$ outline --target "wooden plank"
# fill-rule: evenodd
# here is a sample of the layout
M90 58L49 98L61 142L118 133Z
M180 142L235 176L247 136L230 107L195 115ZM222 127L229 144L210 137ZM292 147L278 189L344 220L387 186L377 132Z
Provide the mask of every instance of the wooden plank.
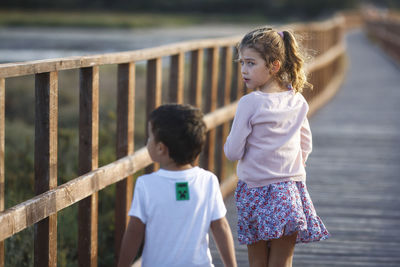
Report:
M191 52L191 65L190 88L190 94L189 92L190 104L191 104L199 108L203 107L202 106L202 99L203 73L204 55L204 51L203 49L199 49Z
M232 120L235 114L238 102L239 101L236 101L232 103L216 110L210 113L206 114L203 118L204 121L208 130L214 129L215 128L229 120Z
M152 163L145 146L135 152L133 155L126 156L114 162L87 173L42 194L19 204L0 213L0 241L1 241L19 232L37 222L91 195L95 192L99 191L110 185L122 180L147 166ZM207 129L214 128L233 118L238 103L236 102L203 116Z
M24 202L25 206L18 205L7 211L0 213L0 223L2 230L5 229L4 233L0 231L1 235L5 236L11 232L18 232L24 224L26 225L40 218L45 218L47 214L51 214L77 201L83 196L88 196L94 192L96 192L107 185L122 179L132 171L132 167L125 165L137 160L144 164L143 162L149 161L147 154L140 154L144 156L125 157L106 168L101 168L89 174L79 177L72 183L67 186L58 188L42 195L42 196L29 200L31 201ZM206 116L209 122L214 123L220 119ZM10 217L19 214L15 221L15 217ZM160 87L160 96L161 94L161 85ZM153 98L158 100L158 97ZM80 187L73 187L77 185Z
M241 36L230 36L232 37L205 39L182 42L156 47L125 52L112 53L96 55L61 58L15 63L0 64L0 78L13 77L46 72L82 68L110 64L117 64L141 61L164 57L185 52L217 46L222 46L233 45L239 40Z
M5 79L0 78L0 212L4 211L5 205L5 178L4 173L5 161L4 163L5 157ZM4 241L0 241L0 267L4 266L5 259L4 250Z
M80 69L80 92L79 125L79 174L82 175L98 168L98 130L99 124L98 113L99 109L98 105L99 89L99 69L96 65L95 67L84 68ZM97 255L98 245L97 241L98 223L98 193L96 190L93 194L79 202L79 212L78 216L79 220L78 231L79 235L78 242L78 260L79 266L97 266Z
M49 72L35 75L35 150L34 154L35 184L35 194L38 195L55 188L57 185L57 147L58 89L58 72ZM38 267L49 266L57 266L57 214L55 213L39 222L35 225L34 234L34 266ZM42 210L36 210L32 212L42 213ZM55 202L50 205L55 205Z
M375 24L374 22L370 21L367 25L367 29L370 35L372 35L384 49L386 53L397 61L400 61L400 39L399 35L394 31L392 31L388 28L384 28L388 26L387 25ZM400 28L398 25L397 28Z
M152 111L152 110L161 105L162 97L162 64L161 58L157 58L148 61L147 68L147 97L146 114L149 115Z
M234 36L215 39L207 39L183 42L160 46L155 48L149 48L132 51L85 56L62 58L15 63L0 64L0 78L4 78L56 71L88 67L109 64L117 64L133 62L158 58L200 49L204 49L212 47L234 45L239 41L242 36ZM286 26L296 31L303 29L310 31L317 31L328 30L344 23L344 18L341 16L337 16L332 19L327 20L323 22L302 24L295 24Z
M152 111L157 107L161 105L162 101L162 63L161 58L158 58L147 61L147 85L146 108L146 124L149 120L149 116ZM146 167L146 172L151 172L157 169L157 164L153 164L153 166ZM146 132L148 136L147 130L146 126Z
M169 100L169 102L178 103L183 103L184 91L184 53L179 53L179 54L171 56L170 77Z
M134 120L135 98L135 63L119 64L118 67L118 84L117 107L117 158L119 159L134 153ZM116 184L115 222L115 261L118 262L118 258L123 235L127 226L128 218L127 214L129 210L133 192L133 176L131 175Z
M382 27L377 27L371 32L376 38L380 39L385 42L390 43L395 47L399 47L400 45L400 37L394 33Z
M0 213L0 241L5 239L11 236L49 216L83 199L104 188L117 182L149 165L151 161L146 148L142 148L133 155L127 156L114 162L78 177L56 188L19 204Z
M207 49L207 69L206 82L205 95L204 112L207 113L211 112L215 110L217 106L218 74L219 52L217 47ZM215 167L214 163L215 157L215 148L216 130L212 129L208 132L205 146L202 155L201 163L207 170L214 171Z
M317 57L308 65L306 65L306 71L310 73L323 68L324 67L330 64L335 60L341 56L346 52L345 46L343 42L341 42L330 48L324 53Z
M231 101L232 73L232 67L233 51L232 47L228 47L224 50L225 60L225 75L224 98L224 106L227 106ZM227 159L224 153L222 153L223 149L222 150L224 143L225 142L230 131L230 121L226 121L222 126L222 132L221 153L221 157L222 165L221 172L220 176L222 181L223 181L228 178L227 175Z
M236 84L235 82L236 94L236 98L239 99L244 95L244 91L245 91L243 79L241 73L241 66L239 62L237 62L235 70Z
M230 100L232 80L232 58L233 50L231 46L222 48L221 63L221 87L219 90L221 93L218 99L219 106L225 106L229 104ZM216 152L216 173L220 180L220 182L227 178L226 169L227 160L224 153L223 154L223 149L218 149ZM222 148L230 130L230 122L227 120L217 132L217 146Z

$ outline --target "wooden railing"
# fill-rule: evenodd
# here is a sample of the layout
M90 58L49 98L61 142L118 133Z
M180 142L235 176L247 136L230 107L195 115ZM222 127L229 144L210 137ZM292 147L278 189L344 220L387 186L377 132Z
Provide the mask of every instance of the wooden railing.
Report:
M139 101L146 101L146 114L164 102L188 102L201 108L206 115L204 119L209 130L206 147L201 156L200 165L217 173L221 183L221 189L224 195L230 193L236 182L233 168L229 168L221 150L237 105L237 99L245 93L241 79L239 65L233 61L235 54L235 45L240 40L240 36L225 38L193 41L128 52L7 64L0 64L0 210L0 237L1 247L0 266L4 266L4 240L34 224L34 266L57 266L57 213L68 206L79 203L79 224L78 257L80 266L97 266L98 191L116 183L115 251L117 256L122 236L128 221L127 213L132 197L133 175L152 163L145 146L135 151L134 144L134 136L135 104ZM33 74L35 78L35 125L35 150L34 154L35 192L37 196L4 211L4 185L5 95L5 81L12 77L20 77ZM305 47L316 52L315 59L307 66L315 90L304 93L310 105L310 115L335 93L343 79L345 71L345 48L343 38L343 19L339 16L328 21L304 25L285 25L306 37L303 43ZM57 186L58 79L58 73L72 69L79 69L80 106L79 111L79 177ZM118 64L117 93L117 160L104 166L98 167L99 101L99 66ZM140 61L146 61L146 99L135 99L136 64ZM162 88L162 70L169 68L169 88ZM186 64L190 72L188 86L184 86L184 73ZM170 57L170 66L163 66L162 58ZM163 90L169 91L163 99Z
M369 35L382 46L383 49L398 62L400 62L400 13L389 12L388 10L382 11L375 9L368 9L363 12L363 16L365 23L366 29Z

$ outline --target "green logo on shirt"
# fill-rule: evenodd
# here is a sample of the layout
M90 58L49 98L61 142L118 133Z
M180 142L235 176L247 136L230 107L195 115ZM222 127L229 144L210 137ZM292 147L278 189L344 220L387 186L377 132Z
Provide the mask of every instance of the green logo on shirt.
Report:
M179 182L181 183L176 183L176 199L177 201L184 200L189 200L189 191L188 182Z

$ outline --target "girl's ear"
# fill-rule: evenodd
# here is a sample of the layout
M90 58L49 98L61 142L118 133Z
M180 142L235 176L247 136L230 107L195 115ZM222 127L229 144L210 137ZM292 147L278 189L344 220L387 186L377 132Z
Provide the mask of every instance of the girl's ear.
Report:
M275 74L279 71L281 66L281 62L278 60L276 60L272 62L271 74Z

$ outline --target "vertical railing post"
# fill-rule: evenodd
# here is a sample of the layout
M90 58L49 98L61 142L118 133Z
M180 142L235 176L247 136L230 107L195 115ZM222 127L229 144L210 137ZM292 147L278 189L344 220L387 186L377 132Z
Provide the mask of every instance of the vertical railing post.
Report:
M147 85L146 108L146 134L147 132L147 121L148 123L150 113L157 107L161 105L162 101L162 63L161 58L156 58L147 61ZM156 164L154 164L146 168L146 172L150 172L157 168Z
M57 134L58 124L57 120L58 116L58 72L48 72L35 75L35 149L34 158L35 180L35 194L38 195L55 188L57 185ZM34 229L34 267L57 266L57 212L35 224ZM54 210L56 204L54 202Z
M221 77L222 87L218 90L222 91L218 100L219 106L225 106L229 104L230 100L232 80L232 47L229 46L222 49L221 66ZM217 157L216 158L217 175L222 182L226 177L226 158L223 152L223 146L226 139L229 133L230 123L226 121L221 127L218 132L217 143L220 148L216 152Z
M217 106L218 75L219 51L219 47L207 48L207 66L206 87L205 91L206 95L206 99L204 107L204 113L208 113L214 111ZM215 153L215 144L216 130L211 128L207 135L207 140L204 148L202 160L201 161L205 168L211 171L214 171L215 165L214 159Z
M198 49L200 50L195 50L191 52L191 56L190 89L189 95L190 101L189 99L190 103L191 104L199 108L203 107L202 106L202 102L203 70L204 50L202 49Z
M95 66L80 69L80 97L79 120L79 176L98 168L98 116L99 67ZM79 266L84 267L92 267L97 266L98 240L98 192L84 199L79 202L79 222L78 231L79 235L78 242L78 254Z
M5 178L4 174L5 146L5 79L0 77L0 212L4 210L5 206ZM5 262L4 253L4 241L0 241L0 267L3 267Z
M235 77L234 78L236 90L236 99L240 99L243 95L245 91L244 84L241 73L241 65L237 62L235 65L235 74L234 72Z
M118 79L117 108L117 147L116 151L118 159L134 153L134 121L135 99L135 63L118 64ZM115 260L117 265L119 253L123 235L128 223L128 218L127 214L129 210L132 198L133 184L133 176L131 175L116 184L115 225Z
M170 78L169 99L170 102L181 103L183 103L184 81L184 54L183 52L179 53L179 54L171 56Z

